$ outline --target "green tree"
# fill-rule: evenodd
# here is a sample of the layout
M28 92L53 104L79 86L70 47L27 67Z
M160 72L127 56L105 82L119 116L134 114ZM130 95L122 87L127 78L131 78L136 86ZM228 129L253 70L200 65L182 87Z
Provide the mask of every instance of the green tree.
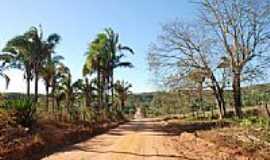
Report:
M4 63L8 63L11 68L16 68L24 71L24 77L26 80L26 84L27 88L26 91L28 99L30 96L30 82L33 78L33 56L32 45L29 40L28 41L26 37L24 33L24 35L17 36L8 41L3 51L5 54L10 56L10 58L7 58L3 59Z
M60 40L60 36L56 34L50 34L46 40L43 39L43 32L41 26L39 28L37 27L30 27L30 29L22 35L17 36L9 41L8 42L3 50L5 52L7 52L14 57L11 61L10 59L9 62L14 68L16 68L24 70L24 77L26 78L27 88L27 92L28 98L30 95L30 82L33 78L34 76L35 80L35 92L34 101L36 102L38 98L38 82L41 70L43 65L45 61L54 51L56 44L58 44Z
M61 60L65 59L61 56L57 56L58 55L51 57L52 56L47 57L47 59L45 63L43 65L41 71L41 76L44 81L46 94L46 111L48 111L49 107L49 88L55 86L55 79L57 67L62 64L61 61ZM53 109L54 111L54 107L53 105Z
M116 81L115 85L114 85L117 96L116 96L120 102L120 110L124 109L125 105L126 100L127 101L129 93L130 94L132 93L128 90L133 86L127 82L123 81Z
M108 64L107 69L108 75L107 79L109 84L110 82L111 94L112 103L113 105L114 95L114 70L117 68L121 67L125 67L132 68L133 67L132 63L127 61L125 62L121 61L124 56L125 56L124 51L126 51L132 54L134 54L134 52L130 47L122 45L119 41L119 34L114 32L111 28L106 28L105 31L108 38L107 42L107 46L106 48L108 56Z
M105 34L101 33L97 35L96 39L89 44L89 48L86 54L87 54L86 60L83 69L83 76L93 75L95 72L97 75L97 83L98 97L98 101L99 107L103 106L104 98L103 100L104 88L104 84L102 84L103 81L101 80L104 80L105 75L101 75L104 74L104 67L106 63L105 58L106 58L105 53L105 47L107 42L107 38Z
M57 44L58 44L60 40L60 36L59 35L54 33L49 35L46 40L44 40L42 27L40 26L39 28L35 27L31 27L28 32L25 33L25 36L32 45L32 50L33 68L33 72L35 76L35 90L34 101L37 102L38 98L38 83L40 76L41 71L44 63L45 63L47 58L51 56L55 51L55 48Z

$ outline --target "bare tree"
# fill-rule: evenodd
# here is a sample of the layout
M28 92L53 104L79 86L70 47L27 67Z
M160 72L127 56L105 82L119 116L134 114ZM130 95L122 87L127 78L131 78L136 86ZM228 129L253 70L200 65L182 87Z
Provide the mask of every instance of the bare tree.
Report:
M150 70L157 74L170 88L174 87L178 87L183 84L182 82L188 78L192 72L196 71L198 77L204 77L209 82L209 86L212 90L217 102L217 104L220 110L220 117L222 118L226 113L225 104L223 93L223 88L220 84L215 74L218 69L220 60L222 56L215 44L215 40L208 36L207 32L203 28L202 26L196 25L191 25L182 23L178 20L176 20L171 23L166 24L162 28L162 32L158 38L158 41L154 44L151 45L150 50L148 56L148 61L150 66Z
M204 0L199 3L201 6L201 19L209 28L209 34L214 33L212 35L216 37L222 48L223 46L225 53L225 57L229 63L230 68L233 75L232 86L233 89L234 105L237 116L242 117L241 102L241 81L244 73L250 77L257 77L265 66L269 60L269 55L268 51L270 34L269 30L270 24L270 0L264 0L256 1L254 0Z

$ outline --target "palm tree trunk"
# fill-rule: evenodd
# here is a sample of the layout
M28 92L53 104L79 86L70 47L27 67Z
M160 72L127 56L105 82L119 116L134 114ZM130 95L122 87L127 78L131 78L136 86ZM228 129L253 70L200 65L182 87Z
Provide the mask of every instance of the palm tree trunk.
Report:
M60 101L59 98L56 98L56 103L59 115L58 113L58 116L59 120L62 120L62 110L60 105ZM59 112L60 112L60 113L59 114Z
M113 107L114 101L114 71L112 68L111 73L111 104L112 102L111 107Z
M120 111L124 108L125 104L125 100L123 98L121 101L121 106Z
M110 87L110 74L107 73L106 76L106 97L105 98L106 102L106 106L109 110L110 104L109 106L109 101Z
M52 88L52 94L51 92L52 96L52 101L51 99L52 103L51 101L52 105L52 110L54 114L55 112L55 99L54 90Z
M54 114L55 112L55 89L56 81L54 76L52 83L52 88L51 92L52 98L52 110Z
M45 87L46 93L46 110L48 113L49 109L49 85L46 81L46 89Z
M89 97L90 91L90 87L89 83L88 78L85 78L85 88L84 92L85 96L85 106L88 107L90 106L89 100L90 102L90 95Z
M26 84L27 88L27 97L30 98L30 83L31 79L30 76L27 76Z
M105 78L106 80L105 75L103 72L101 75L101 98L102 108L105 108L106 104L105 103L105 93L106 95L105 90L105 88L104 90L105 86Z
M38 85L39 75L37 71L35 74L35 89L34 98L34 102L37 102L38 100Z
M101 78L100 67L98 67L97 74L97 82L98 88L97 86L98 90L98 101L99 109L101 107L102 99L101 83Z

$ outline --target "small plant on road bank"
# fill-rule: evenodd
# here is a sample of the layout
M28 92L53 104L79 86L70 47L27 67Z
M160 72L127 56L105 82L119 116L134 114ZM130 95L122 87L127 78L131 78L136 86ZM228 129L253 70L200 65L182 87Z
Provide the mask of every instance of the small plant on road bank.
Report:
M35 115L36 111L34 105L34 104L31 99L27 98L23 98L25 99L8 100L5 102L5 106L9 111L11 115L15 120L17 123L23 126L28 127L32 125L32 124L35 120Z

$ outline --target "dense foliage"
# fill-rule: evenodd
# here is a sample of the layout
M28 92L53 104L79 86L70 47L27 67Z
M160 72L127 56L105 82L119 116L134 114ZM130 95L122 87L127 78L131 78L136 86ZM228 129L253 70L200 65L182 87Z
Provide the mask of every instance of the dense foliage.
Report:
M7 84L11 79L4 72L8 69L18 69L23 71L26 82L26 95L22 94L7 94L1 97L3 98L1 107L9 112L11 117L13 117L17 123L26 126L31 126L37 118L48 118L63 121L85 121L93 123L101 123L105 121L115 121L123 119L123 113L130 113L125 109L127 97L130 93L129 89L132 86L126 82L115 81L114 70L120 67L134 67L130 62L122 61L125 51L134 54L133 50L127 46L123 46L119 41L119 34L114 32L111 28L105 29L105 31L98 34L96 38L90 42L87 52L86 59L82 72L82 78L75 81L72 79L72 75L68 67L62 62L64 57L56 54L56 47L59 43L61 39L60 35L56 34L50 34L45 40L43 36L44 34L41 26L38 27L32 27L22 35L18 35L8 41L0 56L1 63L2 63L0 72L2 77L6 78ZM39 94L38 83L41 78L44 83L46 91L46 96ZM33 80L35 85L34 95L30 94L30 85Z

